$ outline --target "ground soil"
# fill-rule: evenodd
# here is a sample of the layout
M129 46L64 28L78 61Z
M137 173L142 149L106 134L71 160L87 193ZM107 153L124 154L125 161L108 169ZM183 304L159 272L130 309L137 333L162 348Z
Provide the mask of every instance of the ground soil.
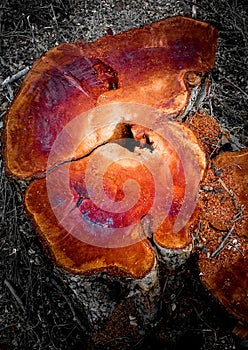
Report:
M77 319L84 319L79 309L72 308L61 280L53 274L53 265L48 261L32 227L24 213L20 195L15 184L6 178L3 162L1 158L0 193L0 245L1 249L0 286L0 349L54 349L65 350L88 349L88 340L85 333ZM102 1L58 0L2 0L0 6L0 129L3 129L4 115L22 79L16 80L9 84L2 84L6 78L32 65L33 61L45 51L62 42L73 42L79 39L91 41L105 34L110 29L115 33L174 15L182 14L191 15L193 1L152 1L118 1L106 0ZM192 256L184 268L162 277L163 293L161 300L160 321L148 335L128 348L145 350L152 349L177 350L187 348L198 350L215 350L248 349L248 342L237 338L231 332L237 321L219 305L201 285L196 260L197 256ZM208 112L216 117L223 129L227 129L239 144L248 146L247 126L248 122L247 111L248 86L247 79L248 39L247 32L248 8L245 0L203 0L197 2L197 18L208 21L219 29L219 41L215 67L212 72L211 79L212 84L209 93L202 106ZM113 338L108 344L109 349L118 348L118 341L123 343L126 339L115 339L113 334ZM231 145L227 142L222 147L228 149Z

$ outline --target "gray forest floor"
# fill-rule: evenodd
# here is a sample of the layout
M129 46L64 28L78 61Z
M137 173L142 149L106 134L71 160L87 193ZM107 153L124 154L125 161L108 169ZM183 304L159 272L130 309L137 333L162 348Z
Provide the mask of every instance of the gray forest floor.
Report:
M57 349L65 350L88 349L86 336L76 321L67 298L61 291L62 282L58 280L52 284L53 266L49 263L23 210L21 200L15 185L7 180L2 159L0 159L1 168L0 183L0 245L1 249L0 284L0 350L7 349ZM73 42L79 39L92 41L105 34L110 27L115 33L174 15L192 13L192 1L152 1L118 1L106 0L102 1L60 0L2 0L0 6L0 130L2 130L5 113L22 79L16 80L9 84L2 85L3 80L32 65L33 61L45 51L62 42ZM132 344L131 349L153 349L176 350L188 348L202 350L216 350L247 349L248 345L231 334L236 321L222 309L201 286L194 256L189 261L186 269L169 277L163 297L161 321L153 331L138 344ZM203 0L197 2L197 18L207 21L216 26L219 31L219 42L216 59L216 63L211 75L212 85L208 96L203 104L204 109L215 116L223 128L227 129L244 145L248 145L247 125L248 69L248 38L247 34L248 6L245 0ZM107 349L113 349L117 342L114 338ZM80 318L80 310L74 310ZM182 314L189 316L183 318Z

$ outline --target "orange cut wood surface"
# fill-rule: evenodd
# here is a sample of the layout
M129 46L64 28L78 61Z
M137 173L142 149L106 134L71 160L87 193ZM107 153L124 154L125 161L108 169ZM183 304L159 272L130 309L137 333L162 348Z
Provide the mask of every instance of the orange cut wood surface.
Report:
M141 278L148 274L154 266L155 252L149 241L140 236L148 237L153 232L156 244L170 249L182 249L191 243L190 233L185 225L193 218L199 183L204 174L206 163L205 155L197 139L189 129L176 121L167 141L150 129L148 123L140 127L139 123L129 123L129 132L122 128L129 120L119 118L117 106L116 116L110 111L117 102L129 102L157 108L156 111L163 111L163 118L167 120L183 114L190 100L192 88L202 84L214 64L217 41L217 30L209 24L189 18L177 16L115 35L103 37L92 43L79 42L62 44L50 50L37 60L26 77L7 113L4 131L4 159L8 174L18 179L31 180L25 194L25 206L43 242L58 265L75 273L88 273L99 270L119 270L136 278ZM102 149L111 142L124 142L117 139L131 138L150 167L137 165L134 161L124 161L120 164L112 164L103 175L103 189L108 198L112 200L112 206L120 205L119 210L111 216L109 210L99 209L89 198L89 192L95 192L98 204L105 201L97 188L85 186L86 169L90 160L98 149ZM128 191L133 195L125 203L126 194L122 183L139 180L141 192L137 202L131 205L137 189L133 184ZM154 198L158 209L160 224L152 231L149 209L153 206ZM103 247L103 242L108 228L116 229L113 247L109 242ZM104 157L94 165L97 171L89 174L92 179L103 169L108 157ZM171 175L172 186L161 166L161 159L166 163ZM139 223L122 236L117 229L128 227L133 222ZM81 230L80 221L91 225L90 234ZM181 229L177 233L172 232L178 216ZM94 237L96 225L100 227L100 242ZM172 204L168 213L166 205L172 192ZM131 237L130 244L122 243L125 234ZM95 107L101 108L102 114L101 124L96 114L100 112ZM131 206L123 217L124 204ZM160 185L166 189L168 194L160 193ZM155 150L160 154L160 160L156 159ZM48 184L53 175L54 180L49 188ZM70 164L69 173L63 170ZM66 189L67 179L71 190ZM70 230L76 226L76 234ZM162 125L162 120L158 118L157 123ZM107 113L102 112L107 105ZM65 221L69 221L69 226L65 226ZM64 132L66 137L59 138ZM73 121L77 121L70 130ZM117 242L122 247L116 248Z
M153 249L147 240L139 242L131 246L119 248L103 248L87 244L77 239L66 231L61 224L59 224L50 205L46 189L46 183L45 179L40 179L32 182L28 188L25 195L25 205L30 217L34 224L38 228L44 247L48 249L48 252L57 265L73 273L80 274L91 274L97 271L106 271L125 276L130 276L134 278L142 278L152 270L155 260L155 255Z
M5 144L4 151L5 164L9 175L21 178L29 178L46 170L49 153L55 140L66 124L80 114L96 106L112 102L124 101L141 103L161 108L169 115L177 115L183 112L189 100L190 94L190 89L185 77L190 72L209 72L213 66L217 41L217 30L207 23L184 17L173 17L138 29L134 29L112 36L106 36L93 43L80 42L73 44L62 44L50 50L37 60L26 77L7 113L4 135Z
M183 229L177 235L173 231L173 226L182 207L185 195L185 172L192 177L195 173L195 161L199 171L189 190L192 197L196 197L200 180L204 173L206 165L205 156L198 144L197 139L192 132L183 125L176 122L167 122L167 127L173 130L173 140L177 143L177 150L167 141L153 131L137 125L129 126L134 138L113 140L107 144L102 133L102 144L89 154L81 159L60 165L48 174L46 179L34 180L29 186L25 195L25 202L27 211L32 218L48 248L52 251L57 263L67 269L72 270L71 255L75 249L75 258L79 265L77 272L86 273L91 269L112 268L113 260L100 259L97 249L104 254L113 250L119 256L119 250L114 247L126 245L127 251L134 249L138 254L142 246L142 255L147 256L145 266L141 265L140 275L138 271L139 256L135 255L136 263L127 257L127 265L117 259L115 266L129 272L133 276L143 276L149 272L155 255L151 255L153 249L148 241L137 242L148 237L153 232L157 244L171 249L183 248L192 242L188 229ZM80 256L85 248L92 253L89 264L80 260L77 255L79 250ZM136 147L133 151L126 148L131 146L132 141ZM142 143L146 135L148 148ZM134 181L126 188L122 187L129 181ZM111 200L110 206L102 208L109 200ZM97 263L91 260L96 253ZM135 274L129 262L135 265ZM123 132L125 136L127 125L126 124ZM114 230L112 237L109 230ZM45 186L46 180L50 187ZM126 230L120 232L120 227ZM103 246L112 248L106 250ZM84 258L88 259L88 252ZM181 150L178 145L181 141ZM118 136L122 133L119 129ZM68 182L70 187L65 187ZM68 243L70 248L65 248ZM183 164L186 160L187 165Z

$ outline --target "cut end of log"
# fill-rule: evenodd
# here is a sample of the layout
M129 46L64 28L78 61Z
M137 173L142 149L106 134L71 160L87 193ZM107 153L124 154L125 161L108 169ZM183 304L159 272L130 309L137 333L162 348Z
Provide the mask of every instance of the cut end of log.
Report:
M188 227L195 215L196 199L200 183L206 167L206 159L193 133L181 123L165 119L157 110L138 105L114 104L113 109L108 106L89 113L90 127L97 125L100 112L101 121L106 119L111 122L111 128L104 129L96 129L96 137L85 128L84 133L90 137L83 140L83 146L78 146L76 151L81 157L70 162L62 163L50 171L45 178L31 182L25 194L25 207L58 265L76 273L87 274L98 270L111 271L117 269L136 278L144 277L150 271L155 259L155 251L148 239L153 237L155 244L163 250L175 250L178 262L180 253L183 261L188 256L192 246L191 236ZM130 114L136 111L136 119L140 120L139 113L145 113L153 121L155 130L128 122ZM114 108L119 112L118 117L112 118ZM92 140L98 140L97 146L92 148ZM78 130L81 136L81 128L73 128L69 130ZM60 139L58 145L67 144ZM58 151L53 153L58 157ZM159 125L157 132L155 125ZM112 135L108 132L112 129Z
M59 134L67 124L80 114L94 107L115 102L129 102L145 104L161 109L168 115L176 116L184 112L190 99L191 88L201 84L200 76L210 71L213 66L217 41L217 30L207 23L180 16L166 19L138 29L132 29L116 35L103 37L93 43L62 44L50 50L35 62L24 81L7 113L4 132L4 152L5 164L9 175L18 178L27 179L45 172L50 151Z
M46 182L44 178L33 182L28 188L25 195L25 202L26 208L35 226L38 227L39 233L44 245L50 253L51 257L59 267L69 271L74 274L90 274L103 271L124 276L131 276L134 278L141 278L147 274L152 268L154 264L155 256L152 248L147 242L142 241L130 246L122 248L103 248L85 243L67 232L58 221L55 216L50 204L46 189Z

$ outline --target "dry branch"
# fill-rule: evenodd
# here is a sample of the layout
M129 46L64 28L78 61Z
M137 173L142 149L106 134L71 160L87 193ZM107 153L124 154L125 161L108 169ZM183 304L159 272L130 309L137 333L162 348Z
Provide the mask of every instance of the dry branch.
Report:
M15 74L11 76L8 76L2 83L2 85L3 87L17 80L25 75L26 75L30 68L29 67L25 67L25 68Z
M18 304L21 308L24 313L26 312L23 302L22 303L21 299L12 285L9 281L5 279L4 282L4 283L7 287Z

